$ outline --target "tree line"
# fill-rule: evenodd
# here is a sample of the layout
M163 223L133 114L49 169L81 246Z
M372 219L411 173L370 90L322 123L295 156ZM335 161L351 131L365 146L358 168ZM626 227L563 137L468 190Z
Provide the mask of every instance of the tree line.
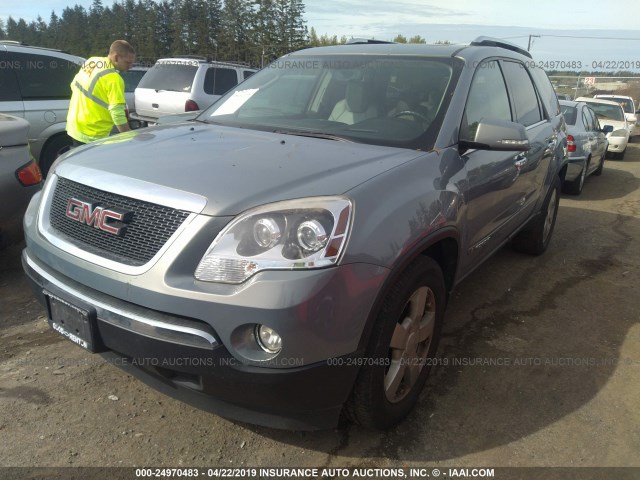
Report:
M106 55L108 47L113 40L126 39L135 47L139 63L152 63L158 58L180 55L206 56L212 59L245 62L255 66L260 66L286 53L306 47L345 44L349 37L318 35L313 27L309 30L304 19L304 0L117 0L110 5L105 5L102 0L94 0L88 9L78 4L65 7L59 15L53 10L47 22L41 16L28 23L22 18L17 20L11 17L4 21L0 18L0 40L14 40L26 44L58 49L83 57ZM427 43L419 34L410 38L398 34L393 40L399 43Z
M119 0L105 7L102 0L94 0L88 10L79 5L65 7L59 15L53 10L47 23L41 16L28 24L23 18L16 20L10 17L4 22L0 19L0 39L20 41L26 44L59 49L82 57L105 56L112 40L126 39L135 47L139 60L152 62L159 58L175 55L199 55L221 60L238 61L259 65L265 60L270 60L288 52L308 46L308 33L304 17L304 5L302 0Z

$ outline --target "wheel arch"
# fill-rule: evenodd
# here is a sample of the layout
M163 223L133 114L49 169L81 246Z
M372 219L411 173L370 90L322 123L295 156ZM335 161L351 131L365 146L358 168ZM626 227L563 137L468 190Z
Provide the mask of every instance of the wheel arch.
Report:
M72 144L72 140L68 135L64 129L48 137L43 145L38 159L38 163L43 171L43 175L46 175L53 162L56 158L47 159L46 156L50 153L49 149L51 146L64 139L66 144L70 145Z
M358 350L363 352L369 342L370 334L383 302L392 287L411 262L420 256L427 256L433 259L441 268L445 282L446 292L446 299L445 308L452 290L455 285L459 261L460 245L460 236L458 230L453 227L445 227L426 237L404 253L394 264L377 297L367 319L364 330L359 342Z

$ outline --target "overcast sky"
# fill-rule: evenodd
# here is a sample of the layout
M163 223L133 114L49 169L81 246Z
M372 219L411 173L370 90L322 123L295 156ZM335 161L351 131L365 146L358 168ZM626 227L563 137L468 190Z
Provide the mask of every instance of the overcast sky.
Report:
M314 27L319 34L373 38L390 40L400 33L408 37L420 35L429 41L446 40L456 43L467 43L482 34L507 39L526 47L529 41L529 35L542 35L532 38L531 51L535 58L541 60L569 61L574 60L590 66L596 62L627 61L640 64L640 3L636 0L617 0L613 2L598 0L584 0L568 2L553 0L516 1L512 0L438 0L307 0L305 17L309 28ZM0 18L24 18L28 22L40 16L48 22L52 10L60 15L65 6L79 4L88 9L92 0L67 1L59 0L44 0L21 2L14 0L0 0ZM595 37L601 38L566 38L559 35ZM103 0L103 6L111 5L111 0ZM610 40L616 36L621 40Z

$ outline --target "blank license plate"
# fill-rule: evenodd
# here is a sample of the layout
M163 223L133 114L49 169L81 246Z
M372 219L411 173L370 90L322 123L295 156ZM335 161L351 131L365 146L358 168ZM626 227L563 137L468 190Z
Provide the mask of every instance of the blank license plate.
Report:
M44 292L48 299L49 309L49 323L52 329L79 346L92 352L95 352L95 316L91 315L89 311L73 305L47 292Z

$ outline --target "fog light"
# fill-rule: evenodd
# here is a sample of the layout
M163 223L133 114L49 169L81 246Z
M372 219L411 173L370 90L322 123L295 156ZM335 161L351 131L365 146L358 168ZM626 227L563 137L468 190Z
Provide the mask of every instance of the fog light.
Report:
M275 354L279 352L282 348L282 340L280 336L276 331L269 327L262 325L257 325L256 327L255 334L258 345L267 353Z

